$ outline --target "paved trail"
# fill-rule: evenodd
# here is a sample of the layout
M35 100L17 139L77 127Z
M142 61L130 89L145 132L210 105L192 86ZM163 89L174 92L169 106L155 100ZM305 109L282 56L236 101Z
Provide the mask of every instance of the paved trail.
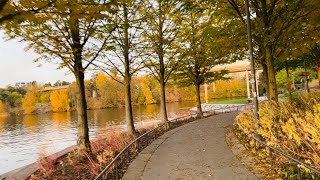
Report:
M228 113L214 116L200 120L195 121L170 131L166 133L141 152L136 159L132 162L123 178L125 180L136 180L140 179L147 180L176 180L185 179L200 180L205 179L228 180L249 180L258 179L255 175L248 171L236 158L229 149L225 141L225 131L227 126L231 124L236 116L236 113Z

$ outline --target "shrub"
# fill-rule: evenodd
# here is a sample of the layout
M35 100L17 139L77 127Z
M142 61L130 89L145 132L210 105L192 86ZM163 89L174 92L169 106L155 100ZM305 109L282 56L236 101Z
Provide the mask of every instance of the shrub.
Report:
M238 80L232 79L234 80L225 80L217 81L216 84L216 90L215 92L211 91L210 90L208 94L210 99L212 98L216 98L233 97L245 97L246 95L246 86L245 81Z
M276 104L271 104L268 102L260 104L258 130L255 126L255 121L251 111L247 111L238 116L236 120L236 124L241 131L246 134L253 135L256 130L266 143L271 145L295 157L300 160L305 162L319 169L320 167L320 96L320 92L313 92L309 94L302 94L290 100L283 101ZM287 159L281 158L278 160L283 163L287 163Z

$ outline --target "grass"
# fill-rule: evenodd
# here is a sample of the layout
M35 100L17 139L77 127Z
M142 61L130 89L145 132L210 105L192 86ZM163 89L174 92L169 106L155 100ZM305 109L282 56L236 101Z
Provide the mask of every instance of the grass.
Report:
M289 94L287 93L283 93L285 94L281 94L277 97L282 98L288 98L289 96ZM293 92L292 93L293 98L294 97L298 97L299 93L299 91L295 91Z
M248 100L247 98L242 98L244 99L237 99L229 100L214 102L209 102L209 104L247 104Z

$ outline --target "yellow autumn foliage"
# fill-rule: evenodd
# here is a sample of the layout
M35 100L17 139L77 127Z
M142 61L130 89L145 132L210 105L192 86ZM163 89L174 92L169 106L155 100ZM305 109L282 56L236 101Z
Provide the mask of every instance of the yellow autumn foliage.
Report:
M99 91L103 91L106 90L107 84L107 77L104 73L100 72L98 73L97 73L95 81L96 86Z
M252 111L247 111L239 115L236 119L236 124L243 133L247 135L252 135L256 132L269 144L317 168L320 168L320 100L320 92L314 92L310 94L303 94L291 100L282 101L277 104L271 104L267 102L260 105L259 116L259 127L257 130L255 121L253 117ZM283 162L287 162L287 160L283 158Z
M5 111L5 107L2 101L0 99L0 116L6 116L7 114L6 109Z
M30 89L29 87L25 96L22 101L22 106L25 112L25 114L29 114L34 113L37 109L37 108L36 104L38 99L37 95L37 91L36 87L31 87Z
M69 100L68 94L67 90L60 90L58 91L54 91L51 93L50 94L50 100L52 107L53 111L56 112L61 112L70 111Z
M235 97L242 97L246 96L246 85L244 80L241 80L233 79L231 80L221 80L216 82L215 87L215 92L211 91L208 92L209 98L216 98Z
M140 87L143 94L145 98L145 99L144 103L147 104L152 104L157 102L153 99L152 93L147 83L146 85L146 82L142 82L141 84L140 82Z

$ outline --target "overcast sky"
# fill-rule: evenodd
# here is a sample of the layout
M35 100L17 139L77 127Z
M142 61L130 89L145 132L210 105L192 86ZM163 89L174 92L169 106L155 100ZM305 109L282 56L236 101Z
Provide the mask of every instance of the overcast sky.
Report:
M23 82L36 81L40 83L50 82L52 83L58 80L72 81L74 80L73 75L69 73L67 69L57 70L58 64L49 63L45 61L41 61L42 66L38 67L39 63L34 63L33 61L37 56L37 54L33 53L32 50L26 51L24 50L27 44L16 41L18 40L13 40L7 41L3 39L3 35L0 31L0 88L6 87L8 85L13 85L17 82Z

